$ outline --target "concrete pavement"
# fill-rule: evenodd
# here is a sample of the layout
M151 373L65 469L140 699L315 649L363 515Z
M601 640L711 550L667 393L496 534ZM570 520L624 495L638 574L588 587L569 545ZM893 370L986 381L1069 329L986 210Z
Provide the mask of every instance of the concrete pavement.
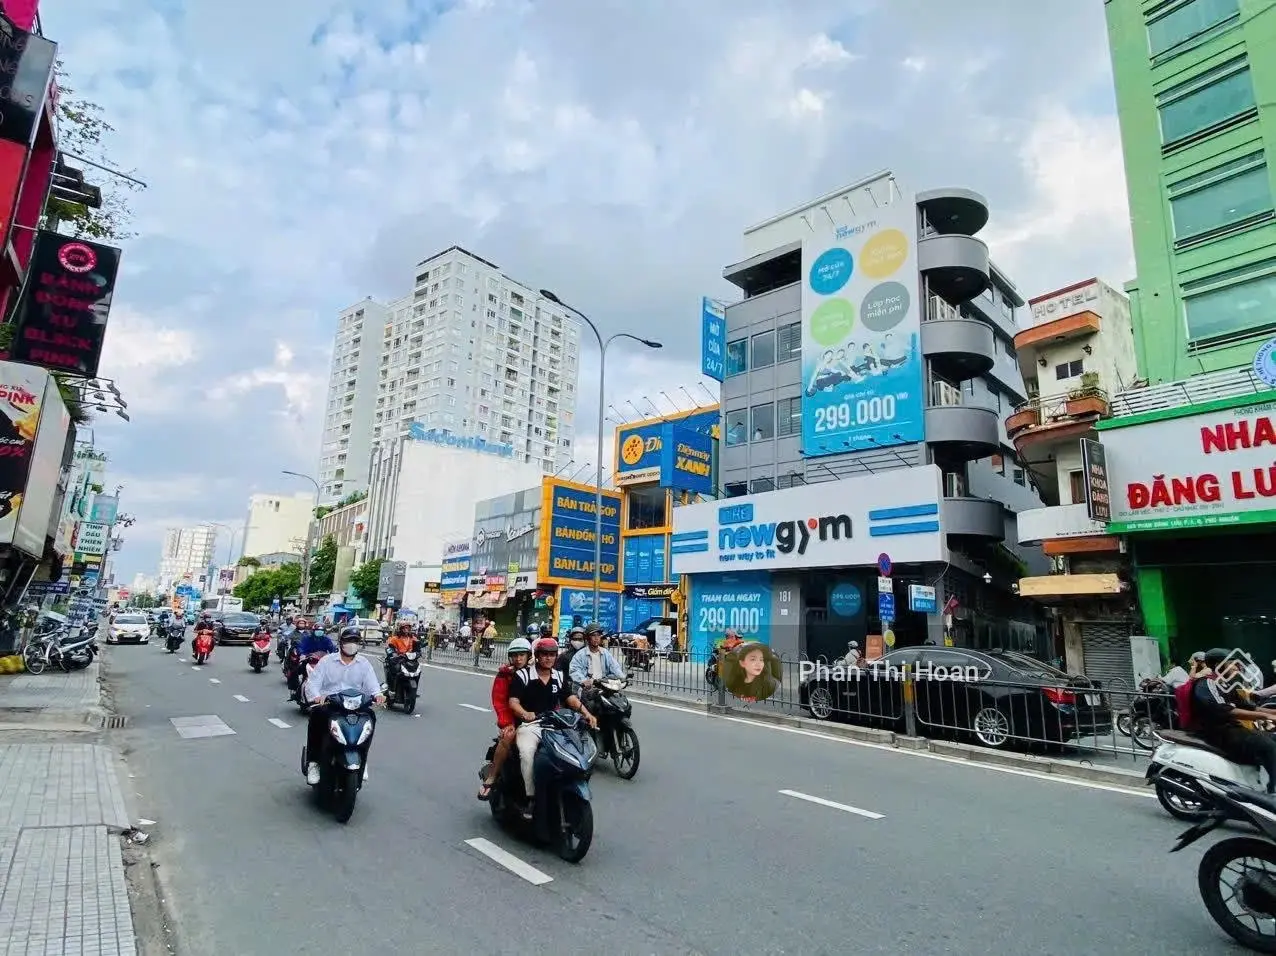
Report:
M430 668L417 716L383 713L369 762L370 778L348 827L315 809L298 770L305 720L288 704L277 666L258 676L248 671L246 648L221 648L202 670L152 647L120 648L111 662L117 705L130 715L131 782L141 814L152 819L153 851L173 912L179 952L260 954L330 948L335 939L422 953L614 952L620 954L863 953L1120 953L1196 954L1233 951L1205 913L1195 886L1199 850L1167 855L1179 829L1148 796L851 743L826 735L715 717L666 705L636 705L635 720L644 749L636 779L620 782L607 768L594 775L596 841L584 863L574 867L503 834L474 796L477 768L492 731L487 677ZM187 718L206 732L184 738L173 718Z

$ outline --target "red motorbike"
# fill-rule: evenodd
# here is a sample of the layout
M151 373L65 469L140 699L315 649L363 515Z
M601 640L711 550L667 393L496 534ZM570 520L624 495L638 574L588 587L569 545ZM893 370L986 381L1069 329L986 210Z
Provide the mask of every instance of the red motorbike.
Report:
M263 630L256 633L253 638L249 653L248 663L254 673L259 673L269 664L271 649L271 637L269 632Z
M326 656L325 652L313 652L300 662L299 670L297 676L297 684L293 693L292 698L297 704L301 712L308 714L311 709L312 705L308 697L308 682L313 671L320 661Z
M211 656L215 642L213 632L209 630L201 630L196 634L192 647L195 663L199 665L205 664Z

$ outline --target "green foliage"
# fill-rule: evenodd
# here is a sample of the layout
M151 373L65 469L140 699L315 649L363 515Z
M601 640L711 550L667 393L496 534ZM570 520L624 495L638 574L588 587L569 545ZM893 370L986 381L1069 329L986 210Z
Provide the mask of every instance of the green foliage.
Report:
M141 610L149 609L159 606L159 601L155 596L147 593L140 593L132 596L130 603L134 607Z
M353 492L340 500L336 506L338 509L363 500L367 498L369 494L365 491Z
M327 535L312 557L310 568L310 593L329 593L333 584L338 550L334 535Z
M247 609L269 606L274 598L282 599L299 593L301 580L301 569L299 564L287 564L275 569L258 570L234 588L233 594L242 600Z
M371 607L376 604L382 559L374 559L359 566L351 575L350 584L356 594L364 603L365 607Z
M329 506L319 506L314 509L314 517L316 521L321 520L335 509Z
M250 556L243 556L238 560L237 565L243 567L261 568L261 563L258 558Z

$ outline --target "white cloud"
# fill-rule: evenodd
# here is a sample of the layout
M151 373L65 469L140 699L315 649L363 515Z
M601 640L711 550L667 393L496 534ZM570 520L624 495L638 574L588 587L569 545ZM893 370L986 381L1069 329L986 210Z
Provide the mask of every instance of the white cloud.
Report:
M116 306L111 314L100 366L100 374L117 382L133 416L166 409L188 389L188 368L197 358L196 336L173 319L155 319L127 307Z

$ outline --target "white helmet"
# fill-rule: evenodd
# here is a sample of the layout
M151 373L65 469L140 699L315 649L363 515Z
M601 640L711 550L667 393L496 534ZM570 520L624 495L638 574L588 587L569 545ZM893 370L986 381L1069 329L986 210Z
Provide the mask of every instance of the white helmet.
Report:
M532 650L531 643L525 638L521 637L517 637L510 641L507 647L507 657L517 653L531 654Z

